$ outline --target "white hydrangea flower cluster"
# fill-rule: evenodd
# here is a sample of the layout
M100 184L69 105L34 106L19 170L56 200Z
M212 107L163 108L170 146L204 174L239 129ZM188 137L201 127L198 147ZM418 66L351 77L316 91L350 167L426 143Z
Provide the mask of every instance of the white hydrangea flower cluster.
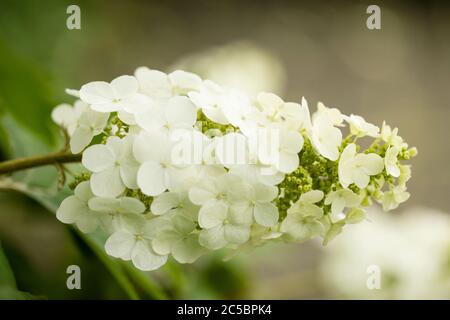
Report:
M140 66L133 76L120 76L109 83L98 81L83 85L79 91L67 90L79 98L73 107L65 104L57 107L52 114L53 120L68 132L72 153L82 153L82 165L89 171L76 177L73 184L74 194L63 201L57 213L58 219L65 223L75 223L82 232L92 232L99 227L110 235L105 244L105 250L111 256L131 261L140 270L154 270L163 265L170 255L180 263L191 263L209 251L227 248L233 252L254 247L269 241L289 241L300 242L320 236L325 244L342 230L343 226L361 221L365 216L364 208L374 200L380 202L385 210L391 210L409 198L405 185L411 174L410 166L399 163L417 154L416 148L409 148L395 130L384 123L381 129L356 115L345 116L338 110L319 103L317 111L311 116L305 98L300 103L286 102L274 94L264 92L250 98L237 90L226 88L187 72L177 71L168 74ZM366 136L375 139L365 151L355 142ZM348 136L343 138L341 129L349 124Z

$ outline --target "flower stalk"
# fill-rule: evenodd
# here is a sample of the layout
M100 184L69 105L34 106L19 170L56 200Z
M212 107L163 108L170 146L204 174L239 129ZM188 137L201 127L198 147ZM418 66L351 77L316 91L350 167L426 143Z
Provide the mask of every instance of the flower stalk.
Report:
M60 165L66 163L81 162L81 154L73 154L69 152L65 151L59 151L57 152L51 153L43 155L26 157L0 162L0 174L7 174L26 169L48 165Z

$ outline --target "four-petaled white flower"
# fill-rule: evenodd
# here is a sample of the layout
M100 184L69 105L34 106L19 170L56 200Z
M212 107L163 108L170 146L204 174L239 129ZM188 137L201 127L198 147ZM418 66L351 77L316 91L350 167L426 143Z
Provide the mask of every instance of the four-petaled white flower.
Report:
M177 96L172 98L171 98L152 105L153 106L146 111L135 118L137 124L144 129L148 131L161 131L165 133L169 133L179 129L192 129L197 119L197 113L195 105L191 102L189 98L182 96Z
M103 112L113 112L123 110L130 113L136 113L144 111L152 99L143 94L138 93L138 82L135 77L125 75L112 80L111 83L100 81L91 82L82 86L80 90L80 99L89 104L94 111Z
M84 167L93 172L91 176L91 187L95 195L103 197L115 197L121 194L127 188L134 189L138 188L136 180L137 173L139 166L138 162L134 158L132 152L134 137L130 135L122 139L114 136L109 137L104 145L100 144L94 145L85 150L83 154L82 163Z
M366 188L370 180L370 176L377 175L383 170L384 166L383 159L378 155L373 153L365 154L356 152L356 144L352 143L346 146L341 155L338 166L339 178L340 184L346 189L350 184L355 183L360 188Z
M127 261L131 260L135 267L144 271L149 271L157 269L166 263L168 255L161 255L155 252L152 247L152 241L158 234L161 229L163 222L158 219L159 218L148 220L140 216L130 216L126 218L122 228L114 232L107 240L105 244L105 249L108 254L114 257Z
M220 124L228 124L229 122L225 115L223 111L223 104L226 104L227 94L226 90L222 88L213 82L209 80L205 80L202 85L198 92L194 91L189 93L188 95L197 107L211 120Z
M352 191L348 189L341 189L336 191L330 192L326 197L324 202L326 206L331 204L331 216L332 222L336 222L345 218L345 216L343 213L345 208L355 208L360 204L361 200L359 196Z
M321 234L325 230L320 220L323 216L323 209L314 203L316 203L322 200L324 195L322 191L318 190L312 190L301 195L298 201L295 203L288 209L286 217L281 224L280 231L285 234L290 239L301 242Z
M123 224L123 220L126 216L131 215L136 215L144 213L146 209L145 205L139 200L135 198L131 197L107 198L96 197L92 197L88 202L89 208L101 214L100 219L102 226L105 230L110 231L120 230Z
M278 196L278 188L274 186L265 185L261 183L249 184L242 182L232 186L230 193L230 195L232 202L230 213L233 217L233 220L243 224L252 224L254 220L259 224L266 227L272 227L278 222L279 214L277 207L271 202Z
M152 242L153 249L159 254L164 255L172 254L175 260L181 263L192 263L200 257L207 250L199 244L198 233L194 232L196 228L195 222L190 217L183 214L175 214L170 217L166 218L170 220L165 228L164 226L158 235Z
M384 192L381 202L383 207L384 212L385 211L389 211L395 209L402 203L408 200L410 196L410 193L406 191L406 187L404 185L400 185L398 186L393 187L388 191Z
M108 121L109 115L108 113L102 113L94 111L89 108L83 112L82 112L75 126L74 125L75 129L71 126L72 133L70 139L70 146L71 152L75 154L79 153L90 144L93 138L98 135L102 133Z
M88 233L93 231L97 228L99 220L99 214L93 210L88 206L88 201L95 195L93 195L88 181L83 181L74 189L74 195L67 197L61 204L56 213L57 218L64 223L70 224L75 223L82 232Z
M133 149L133 154L140 164L141 164L137 173L137 184L144 194L152 196L156 196L162 193L166 190L175 187L177 183L183 180L183 168L174 161L173 149L174 143L167 135L160 132L146 132L142 131L135 139Z

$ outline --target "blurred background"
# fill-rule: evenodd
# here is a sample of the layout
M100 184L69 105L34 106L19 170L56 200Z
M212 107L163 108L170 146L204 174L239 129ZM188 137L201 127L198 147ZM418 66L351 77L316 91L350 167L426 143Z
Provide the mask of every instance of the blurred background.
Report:
M84 83L96 80L109 81L119 75L130 74L140 65L167 71L179 68L197 73L216 82L245 90L250 94L263 90L276 92L288 101L298 101L304 95L313 109L317 101L340 108L343 112L360 114L368 121L381 125L383 120L400 128L400 135L419 149L419 156L413 160L413 177L409 182L410 201L386 215L376 207L371 211L369 222L349 226L326 248L312 241L301 245L270 245L222 263L222 253L202 258L194 265L184 266L170 263L157 272L143 273L107 257L99 246L101 239L90 239L56 220L54 211L64 192L57 192L56 170L50 167L26 171L0 180L0 298L29 299L191 298L336 299L411 299L450 299L450 171L447 166L450 153L448 146L450 106L450 6L444 2L430 1L385 2L349 1L329 2L273 1L65 1L1 0L0 5L0 160L54 151L62 144L58 129L49 119L52 108L62 102L74 102L64 92L64 88L78 88ZM68 290L66 268L74 263L82 269L82 290ZM381 31L366 28L367 8L372 3L381 7ZM81 30L66 29L67 7L76 3L81 9ZM375 265L381 269L381 289L369 290L366 285L368 267Z

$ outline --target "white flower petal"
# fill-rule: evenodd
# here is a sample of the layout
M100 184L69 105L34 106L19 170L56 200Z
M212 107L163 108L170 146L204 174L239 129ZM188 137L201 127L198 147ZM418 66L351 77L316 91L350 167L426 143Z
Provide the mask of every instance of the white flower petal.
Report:
M227 216L228 207L223 201L211 200L203 205L200 210L198 218L199 225L203 228L209 229L221 224Z
M240 244L244 243L249 240L250 234L250 227L248 226L236 225L231 224L228 224L224 225L224 233L225 239L229 242L236 244Z
M82 86L79 92L81 100L89 104L94 105L105 104L111 102L115 97L115 93L113 89L109 83L102 81L94 81L96 82L91 82Z
M193 263L206 251L200 246L198 237L195 235L191 235L182 241L177 241L174 245L172 249L172 257L180 263Z
M97 144L89 147L83 152L82 161L83 166L87 169L93 172L100 172L104 170L113 166L115 161L115 155L111 149L111 148L106 145Z
M254 214L256 222L261 225L266 227L270 227L275 225L278 221L279 215L277 207L274 204L270 203L265 203L261 204L257 203L258 204L255 204Z
M149 243L142 241L138 241L134 247L131 254L131 258L134 266L141 270L146 271L150 271L155 270L159 268L166 263L168 256L166 255L159 255L151 248Z
M78 126L80 127L76 128L72 135L70 139L70 145L71 151L73 154L77 154L81 152L85 147L89 145L93 137L94 136L92 131L89 127L85 126Z
M151 212L156 215L160 215L164 214L168 212L174 208L178 207L180 203L180 200L178 194L173 192L165 192L154 198L151 205Z
M137 183L140 188L144 194L152 196L156 196L160 194L166 190L168 186L167 184L165 172L166 171L160 164L153 162L148 161L142 164L139 169L137 175Z
M118 77L111 81L111 85L114 90L115 96L117 98L122 98L127 97L137 92L138 88L138 83L135 77L127 75L123 75Z
M192 127L196 123L197 113L196 108L189 98L182 96L177 96L170 99L167 105L164 110L167 118L168 123L173 126L180 128Z
M226 246L227 245L227 241L225 239L224 231L224 227L221 225L219 225L215 227L210 229L204 229L200 232L199 237L199 242L203 247L208 248L213 250L217 250Z
M120 171L119 167L115 166L114 167L110 167L103 171L94 173L92 174L90 179L92 192L97 196L102 197L116 197L122 193L125 189L125 185L124 185L120 176Z
M135 245L136 241L134 235L128 232L121 231L117 231L111 235L107 240L105 244L105 251L110 255L114 257L123 259L124 260L131 260L131 254L132 250Z

